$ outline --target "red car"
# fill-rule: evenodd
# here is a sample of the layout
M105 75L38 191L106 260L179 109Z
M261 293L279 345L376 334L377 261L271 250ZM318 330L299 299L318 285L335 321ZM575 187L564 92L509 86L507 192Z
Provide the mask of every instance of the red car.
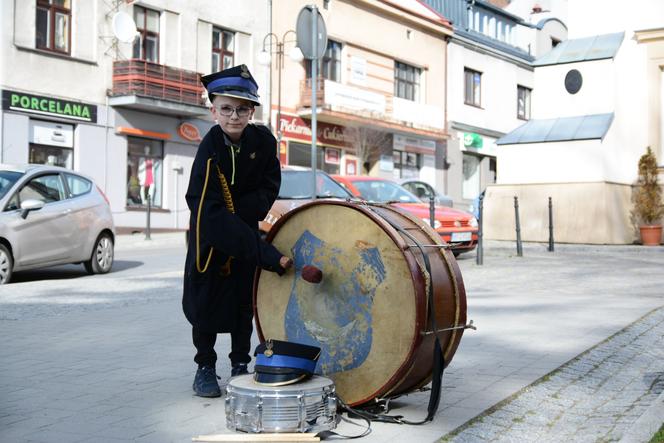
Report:
M429 204L424 203L413 194L400 185L389 180L375 177L361 176L344 176L335 175L331 176L355 196L371 202L391 204L418 217L430 225L430 211ZM434 228L446 243L450 243L452 251L456 257L461 253L473 250L476 246L478 238L478 223L476 218L470 213L448 207L436 205Z

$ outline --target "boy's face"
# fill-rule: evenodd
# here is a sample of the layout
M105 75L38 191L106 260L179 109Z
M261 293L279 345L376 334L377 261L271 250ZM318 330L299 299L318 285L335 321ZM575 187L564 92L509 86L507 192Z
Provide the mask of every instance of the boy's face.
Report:
M253 104L249 101L233 97L221 96L215 96L211 110L213 117L218 123L226 134L230 137L232 141L239 141L243 131L253 116L254 110Z

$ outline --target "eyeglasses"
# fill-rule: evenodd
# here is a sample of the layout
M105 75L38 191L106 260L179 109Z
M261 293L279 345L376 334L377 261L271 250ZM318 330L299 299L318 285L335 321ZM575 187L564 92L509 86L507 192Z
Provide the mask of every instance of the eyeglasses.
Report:
M252 107L246 106L241 106L235 107L227 105L223 105L215 109L223 116L230 117L235 112L238 117L245 117L249 116L253 109Z

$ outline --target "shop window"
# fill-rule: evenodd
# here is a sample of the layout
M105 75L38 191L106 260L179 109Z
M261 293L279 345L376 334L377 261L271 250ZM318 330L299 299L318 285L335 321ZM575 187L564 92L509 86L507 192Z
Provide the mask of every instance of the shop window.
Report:
M465 88L465 92L464 96L465 104L480 107L481 105L481 73L477 71L472 70L468 68L464 68Z
M36 48L43 49L68 54L70 53L71 15L71 7L70 0L37 0L36 15Z
M532 89L519 85L517 87L517 118L524 120L530 120L531 96Z
M394 96L414 101L419 101L421 69L407 64L395 61L394 81L395 83Z
M64 167L64 168L73 169L73 149L70 148L30 143L29 148L29 163L41 164Z
M393 161L394 167L393 171L394 177L403 179L410 178L419 178L419 174L422 164L422 158L421 154L410 152L395 150L393 152Z
M332 40L328 40L327 48L320 61L318 67L318 77L337 82L341 82L341 55L342 47L341 43ZM305 60L306 79L311 79L311 60Z
M163 142L155 140L145 139L134 137L128 137L127 180L127 207L142 207L147 206L149 197L151 206L158 207L162 207L162 189L163 183L162 179L163 163Z
M480 192L480 157L473 155L464 153L462 163L463 178L462 189L463 198L466 199L471 200L478 196Z
M311 145L301 143L289 142L288 147L288 164L296 166L311 167ZM316 164L318 169L323 169L323 149L318 147Z
M139 36L134 43L133 50L133 58L139 59L154 63L159 63L159 20L160 16L159 12L140 6L134 6L134 18Z
M211 72L217 72L234 66L234 33L218 28L213 28L212 37L212 68Z

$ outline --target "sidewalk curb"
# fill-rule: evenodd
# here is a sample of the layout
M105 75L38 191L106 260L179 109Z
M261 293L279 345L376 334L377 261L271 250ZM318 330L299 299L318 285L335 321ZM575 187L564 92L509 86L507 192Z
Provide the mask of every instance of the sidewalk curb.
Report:
M619 443L646 443L650 441L655 434L664 423L664 391L658 397L638 419L633 424L624 434Z

